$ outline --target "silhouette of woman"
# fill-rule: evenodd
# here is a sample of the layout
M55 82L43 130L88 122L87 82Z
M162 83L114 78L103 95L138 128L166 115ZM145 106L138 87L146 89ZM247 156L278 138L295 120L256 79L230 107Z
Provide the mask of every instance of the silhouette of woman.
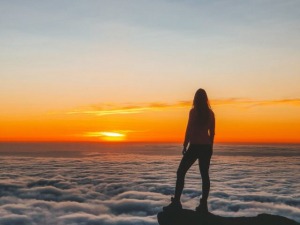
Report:
M211 109L207 95L204 89L198 89L194 97L193 106L189 113L189 117L182 151L183 157L177 171L177 178L175 192L175 196L171 198L171 203L162 209L165 210L178 210L183 208L180 202L180 198L184 187L184 181L186 173L196 160L198 159L202 182L202 198L200 199L200 203L198 207L196 207L196 211L202 213L208 213L207 201L209 193L210 187L209 169L211 157L212 156L215 131L215 119L213 111Z

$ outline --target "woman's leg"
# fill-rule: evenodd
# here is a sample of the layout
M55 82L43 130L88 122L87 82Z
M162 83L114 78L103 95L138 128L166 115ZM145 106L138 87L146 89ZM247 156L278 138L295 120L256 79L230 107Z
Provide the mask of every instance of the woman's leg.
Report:
M209 169L211 157L211 151L205 151L205 154L201 154L201 155L198 160L199 162L199 167L201 175L202 181L202 201L206 203L209 195L210 187L210 185Z
M184 182L186 173L196 160L198 158L193 153L190 148L183 157L180 163L179 167L177 171L177 178L175 191L175 195L174 197L175 201L180 201L180 199L184 186Z

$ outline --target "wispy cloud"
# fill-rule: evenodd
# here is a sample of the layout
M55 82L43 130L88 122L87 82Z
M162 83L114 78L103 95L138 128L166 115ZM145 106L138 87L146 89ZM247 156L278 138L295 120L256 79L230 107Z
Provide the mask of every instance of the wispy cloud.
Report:
M249 107L258 106L279 105L291 105L300 106L300 98L286 99L281 99L261 100L247 99L239 98L231 98L227 99L216 99L212 101L212 105L227 105L231 104L242 105Z
M168 109L178 109L182 108L191 107L192 103L191 101L180 101L173 103L159 102L155 102L132 104L123 105L111 104L106 104L92 105L85 109L78 109L67 112L67 114L87 114L99 116L114 115L130 114L134 114L141 113L149 111L158 111ZM289 105L300 106L300 98L288 99L263 100L259 100L239 98L229 98L225 99L214 99L210 102L212 106L230 105L235 105L245 107L247 108L252 107L262 106L281 105Z
M180 102L173 103L171 104L159 102L144 103L136 104L129 104L124 106L108 104L90 106L88 110L83 109L73 110L66 113L68 114L90 114L98 116L112 115L117 114L132 114L141 113L147 111L158 111L163 109L167 109L184 108L192 105L190 101L178 101Z

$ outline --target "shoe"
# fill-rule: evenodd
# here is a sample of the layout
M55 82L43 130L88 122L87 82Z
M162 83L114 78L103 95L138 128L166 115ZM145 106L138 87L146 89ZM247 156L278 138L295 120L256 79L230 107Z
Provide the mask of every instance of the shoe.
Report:
M196 212L200 213L201 214L206 214L210 213L208 211L207 201L202 199L201 198L200 203L198 207L196 207Z
M163 211L175 211L180 210L182 209L182 205L181 205L180 201L174 200L176 199L172 197L171 199L171 203L167 206L163 207Z

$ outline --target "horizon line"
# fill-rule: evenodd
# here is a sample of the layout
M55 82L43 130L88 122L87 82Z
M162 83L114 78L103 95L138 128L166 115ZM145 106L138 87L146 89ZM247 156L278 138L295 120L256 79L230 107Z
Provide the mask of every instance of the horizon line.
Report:
M81 140L75 141L59 141L61 140L51 141L44 140L36 141L25 141L19 140L21 141L0 141L0 144L35 144L33 143L40 144L69 144L73 143L84 144L82 143L91 144L182 144L182 142L174 141L79 141ZM255 142L247 141L249 142L243 141L219 141L221 142L216 142L213 144L237 144L254 145L258 144L265 145L271 144L278 145L283 145L281 144L288 145L300 145L300 142Z

